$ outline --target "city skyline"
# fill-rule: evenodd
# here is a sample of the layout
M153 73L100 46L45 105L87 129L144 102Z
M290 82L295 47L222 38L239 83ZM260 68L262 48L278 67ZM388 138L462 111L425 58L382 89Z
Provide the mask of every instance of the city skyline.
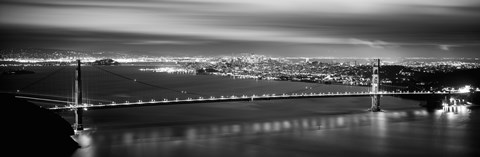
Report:
M215 0L147 1L135 2L108 0L98 1L40 1L22 0L18 1L2 0L0 20L1 42L3 48L42 48L109 51L119 51L136 54L143 54L155 56L206 56L227 55L250 52L266 55L287 57L296 56L314 57L319 56L347 57L477 57L480 46L479 32L480 24L478 20L480 3L472 0L449 1L445 0L431 1L394 1L384 2L376 0L336 1L329 0L325 1L240 1L236 0L220 1Z

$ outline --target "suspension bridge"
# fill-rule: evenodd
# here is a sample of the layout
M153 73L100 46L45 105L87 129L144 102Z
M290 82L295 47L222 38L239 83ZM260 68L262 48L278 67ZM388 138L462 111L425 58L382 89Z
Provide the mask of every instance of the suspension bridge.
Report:
M269 100L286 99L316 98L339 97L371 97L372 101L370 111L375 112L381 111L380 104L380 97L385 96L408 95L444 95L449 96L453 94L464 94L464 92L458 91L402 91L398 90L392 91L385 91L380 89L380 78L379 74L380 68L380 60L376 59L373 65L371 86L369 91L325 92L309 92L305 90L299 90L291 92L264 94L256 94L246 95L248 94L221 96L206 96L203 94L192 92L188 92L191 97L169 99L165 98L158 100L156 99L120 102L104 100L99 103L95 104L90 101L83 101L88 99L84 98L84 92L88 92L88 90L84 91L83 86L81 64L80 60L77 60L75 73L75 77L73 95L74 99L63 99L61 97L37 94L22 93L17 90L16 97L18 98L36 101L41 101L56 104L64 104L47 108L56 111L75 111L75 117L74 130L83 130L82 116L84 110L91 110L117 108L164 105L177 105L182 104L205 103L243 101ZM188 91L169 88L146 82L110 71L97 66L92 66L108 74L143 85L172 92L187 94ZM25 86L24 89L39 83L59 71L65 69L63 67Z

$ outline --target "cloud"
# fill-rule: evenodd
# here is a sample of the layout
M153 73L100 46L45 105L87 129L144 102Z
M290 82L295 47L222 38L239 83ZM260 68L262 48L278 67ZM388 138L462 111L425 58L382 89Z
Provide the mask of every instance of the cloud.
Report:
M41 27L43 31L41 35L49 37L59 30L74 32L72 36L67 35L71 41L87 40L94 41L100 41L105 40L100 36L91 34L105 33L109 42L136 46L167 45L189 45L204 46L213 43L244 42L242 43L269 44L274 43L309 46L313 44L338 45L363 45L379 49L384 48L416 46L425 46L437 50L434 46L446 51L450 50L453 45L466 45L462 42L478 41L480 23L476 19L480 16L480 12L470 11L480 6L475 0L426 0L422 1L414 0L391 1L375 0L286 0L282 1L268 0L216 0L134 1L101 0L71 1L37 0L5 0L0 3L0 24L2 28L17 29L22 28L34 33ZM127 34L132 35L115 38L109 34ZM75 32L88 32L76 36Z
M164 40L139 40L141 41L126 42L126 44L137 45L198 45L214 43L213 41L182 41Z
M58 28L78 31L119 33L152 35L163 36L172 36L204 40L246 41L255 42L275 42L305 44L349 44L349 40L341 37L311 34L311 30L288 29L277 25L267 27L263 26L259 26L254 23L237 24L235 20L232 20L227 17L235 15L212 17L202 14L177 13L181 10L176 10L172 12L167 11L143 10L136 8L126 8L122 7L108 8L100 7L56 8L24 6L14 6L2 8L7 12L15 12L15 10L28 10L28 13L19 12L11 15L0 22L6 25L15 26L19 25L33 27L50 28L54 29ZM196 44L202 44L205 42L191 41L153 40L146 40L142 41L128 42L127 44L147 45L156 44L169 44L173 45Z
M394 44L379 40L370 41L357 39L350 39L352 45L353 44L366 45L373 48L384 48L388 46L393 46L391 47L395 46Z
M450 48L456 47L460 47L460 45L438 45L438 48L444 51L449 51L452 49Z
M449 51L450 47L449 49L449 45L438 45L438 46L441 50L448 51Z

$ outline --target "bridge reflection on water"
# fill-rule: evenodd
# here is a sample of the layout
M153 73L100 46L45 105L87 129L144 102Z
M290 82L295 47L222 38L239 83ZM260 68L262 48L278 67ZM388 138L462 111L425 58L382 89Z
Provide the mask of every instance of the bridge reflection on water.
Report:
M430 112L426 110L402 111L390 111L377 113L355 114L346 116L344 115L331 116L309 117L296 118L273 120L249 122L245 122L221 124L216 124L189 126L181 126L153 128L147 132L138 132L141 134L134 136L128 132L121 132L102 137L100 139L111 137L109 140L119 140L126 144L135 141L141 142L152 141L190 140L221 137L236 136L242 136L259 135L273 133L285 133L299 131L305 131L342 128L370 125L378 125L381 129L386 123L397 122L401 122L407 120L413 120L417 118L425 117L430 115L439 116L445 116L450 117L454 114L468 114L469 110L466 106L459 106L457 112L453 112L438 110Z
M232 122L209 124L200 124L176 126L163 126L139 128L128 128L107 130L103 129L97 131L92 130L80 135L79 142L85 146L77 151L75 156L112 156L146 156L156 156L160 155L175 156L197 156L201 155L224 156L249 156L247 149L254 146L256 151L265 153L263 149L258 150L257 146L268 147L274 147L268 150L266 156L290 156L280 153L291 148L294 154L312 151L317 155L319 151L331 154L333 150L328 150L328 146L332 144L340 147L353 145L357 142L355 151L365 149L364 153L373 152L377 153L386 152L395 153L389 151L396 142L409 142L398 138L411 139L410 135L417 139L406 145L421 146L428 150L451 146L447 142L437 145L429 142L449 141L457 145L458 149L465 149L467 153L473 151L466 147L465 134L461 129L465 129L465 119L468 119L471 110L464 106L458 106L457 110L453 112L443 109L439 109L428 111L424 109L380 112L374 113L369 112L353 114L327 115L252 121ZM312 149L312 144L319 146ZM299 146L304 148L297 150ZM338 151L342 148L334 148Z

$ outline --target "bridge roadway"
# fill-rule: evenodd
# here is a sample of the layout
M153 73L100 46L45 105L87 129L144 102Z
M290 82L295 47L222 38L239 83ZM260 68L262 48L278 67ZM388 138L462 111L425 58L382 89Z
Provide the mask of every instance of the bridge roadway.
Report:
M76 105L57 106L47 109L54 110L65 110L82 109L86 110L105 109L112 108L135 107L147 106L166 105L188 104L195 103L207 103L220 102L243 101L264 100L287 99L312 98L337 97L356 97L367 96L380 95L384 96L403 95L417 95L438 94L442 95L455 94L464 94L459 92L451 92L439 91L435 92L429 91L402 92L401 92L380 92L376 93L368 92L359 92L331 93L333 92L325 93L303 93L299 94L295 93L291 94L271 94L257 95L247 96L245 95L241 96L215 97L205 98L201 97L197 98L178 99L172 100L164 99L159 101L153 99L149 101L128 102L120 103L113 102L109 104L84 104L76 106Z

